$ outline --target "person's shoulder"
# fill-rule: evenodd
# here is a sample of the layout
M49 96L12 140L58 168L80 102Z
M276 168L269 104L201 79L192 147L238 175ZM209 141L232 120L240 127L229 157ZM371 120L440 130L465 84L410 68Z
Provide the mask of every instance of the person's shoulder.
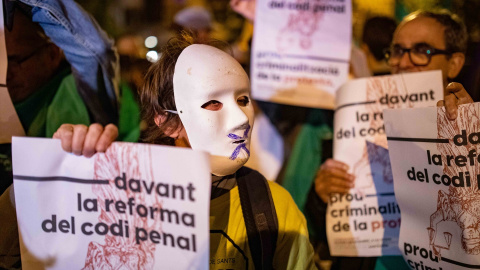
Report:
M285 222L287 222L288 217L295 218L299 222L305 222L305 219L302 213L299 209L292 197L290 193L283 187L279 184L275 182L271 181L267 181L269 185L276 211L278 216L284 215L286 219Z
M272 195L272 196L276 196L281 197L290 201L290 199L292 203L294 203L293 199L290 194L284 187L277 183L272 181L267 181L267 182L269 185Z
M277 203L286 204L292 204L296 206L296 205L293 199L288 191L283 187L279 184L273 181L270 181L266 180L264 176L259 172L253 169L244 166L240 169L241 171L244 175L248 175L248 177L254 177L258 179L258 180L263 179L267 182L274 201L275 205L277 205Z

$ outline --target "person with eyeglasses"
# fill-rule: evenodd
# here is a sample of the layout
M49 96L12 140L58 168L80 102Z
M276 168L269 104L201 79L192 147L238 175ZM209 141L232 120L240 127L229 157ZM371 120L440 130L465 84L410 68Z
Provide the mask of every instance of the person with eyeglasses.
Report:
M467 48L467 41L468 37L466 28L463 22L455 15L447 11L443 10L438 12L428 11L417 11L405 17L396 30L392 42L391 47L384 52L389 65L392 67L392 73L395 74L403 72L414 72L430 70L442 70L444 87L455 78L461 70L465 62L465 55Z
M452 82L454 78L458 75L464 64L467 44L467 33L465 25L457 16L445 11L417 11L406 16L395 30L391 46L384 51L386 59L394 74L406 72L415 72L431 70L442 70L444 89L444 99L437 104L445 107L449 118L453 120L457 117L457 109L459 104L474 102L461 84ZM354 183L354 175L348 173L348 165L332 159L327 159L317 171L314 183L308 196L305 216L315 223L316 231L326 244L325 220L327 203L330 193L347 193ZM371 258L359 257L355 258L345 257L337 257L331 258L333 263L331 269L349 270L380 269L411 269L400 256L383 256L385 257Z
M460 72L465 62L465 55L467 48L468 35L466 27L462 20L456 15L446 10L429 11L423 10L418 10L406 16L399 25L395 31L391 46L384 51L387 62L392 67L392 73L395 74L406 72L415 72L433 70L441 70L443 79L444 91L444 101L440 101L438 105L454 104L454 105L474 102L461 84L453 82ZM452 119L456 118L457 112L457 106L446 106L447 112Z

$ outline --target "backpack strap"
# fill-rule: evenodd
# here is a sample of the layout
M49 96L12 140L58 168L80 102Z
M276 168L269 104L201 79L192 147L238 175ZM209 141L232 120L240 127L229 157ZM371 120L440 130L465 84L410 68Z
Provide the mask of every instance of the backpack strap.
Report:
M243 167L237 171L237 181L241 205L248 238L249 246L254 264L256 269L273 269L273 259L275 252L278 233L278 224L277 217L270 189L267 180L259 172Z

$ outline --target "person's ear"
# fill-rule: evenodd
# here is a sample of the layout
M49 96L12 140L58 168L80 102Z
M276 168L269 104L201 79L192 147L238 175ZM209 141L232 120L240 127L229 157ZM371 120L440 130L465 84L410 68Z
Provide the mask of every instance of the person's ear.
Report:
M458 76L465 62L465 56L462 52L457 52L452 54L448 64L447 78L449 79L453 79Z
M55 69L60 66L60 65L64 59L63 51L53 43L51 43L46 46L48 46L47 50L49 63L53 66L54 70Z
M154 118L154 121L157 126L159 126L165 122L166 120L166 115L162 114L156 114Z
M175 131L174 128L175 127L169 126L164 127L164 134L167 135L167 136L175 139L179 137L180 133L183 128L183 127L180 123L180 125ZM167 119L167 115L165 114L156 114L155 118L154 116L154 121L157 126L160 127Z

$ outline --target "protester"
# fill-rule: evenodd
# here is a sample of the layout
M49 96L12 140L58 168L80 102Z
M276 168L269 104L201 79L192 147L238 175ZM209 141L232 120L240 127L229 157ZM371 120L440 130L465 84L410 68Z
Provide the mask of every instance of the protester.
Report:
M7 86L16 110L27 136L46 137L51 137L57 128L63 123L70 122L88 124L92 122L98 122L103 124L117 123L118 119L116 100L116 79L115 66L118 65L116 55L113 49L113 44L84 11L80 9L74 2L67 1L56 7L57 1L48 1L41 8L32 10L30 5L17 2L7 1L5 37L8 60L7 81ZM13 180L10 178L2 181L0 195ZM50 5L57 16L52 16L47 9ZM3 167L4 162L0 162L0 171L9 170ZM1 156L10 160L10 153ZM69 11L68 15L62 10L57 10L63 8ZM75 30L80 24L83 29ZM73 14L80 15L72 19ZM72 38L74 29L76 38ZM89 36L82 36L87 31ZM63 25L68 23L74 26Z
M7 86L16 111L28 136L49 137L64 123L88 124L95 122L106 124L118 122L116 91L116 75L117 59L112 42L84 10L72 1L47 0L42 2L23 0L21 1L5 1L5 37L8 61ZM19 268L20 258L15 212L10 203L13 198L13 188L5 189L12 184L11 157L11 151L9 146L6 153L0 153L0 195L0 268Z
M393 74L405 72L415 72L429 70L442 70L444 87L458 75L462 68L465 62L465 55L467 48L467 41L468 37L466 28L463 22L457 16L445 10L436 12L424 11L417 11L405 17L396 30L393 39L391 48L387 53L388 62L392 69ZM444 96L450 94L445 91Z
M223 258L234 258L227 266L234 269L254 268L255 247L248 243L252 240L247 234L240 203L237 181L243 178L257 178L261 182L263 177L257 172L243 166L249 157L251 127L253 127L253 110L249 93L250 83L247 75L239 63L223 51L208 45L192 44L190 37L184 37L178 40L170 41L163 51L161 59L150 68L146 76L145 84L140 94L143 117L147 124L145 141L158 144L184 146L211 153L212 187L212 195L210 217L211 243L210 251L211 261ZM268 182L278 222L278 235L273 262L266 262L267 268L280 269L313 269L313 251L309 243L305 220L288 193L274 182ZM84 126L65 124L55 133L54 138L61 139L63 148L67 151L88 156L99 150L104 150L105 143L110 144L114 139L105 132L112 132L111 127L107 127L103 133L95 128L86 130ZM223 231L222 235L216 235L215 231ZM242 254L248 258L247 264Z
M460 71L464 62L466 46L466 30L464 25L458 20L456 16L445 13L423 12L414 12L406 17L401 23L394 34L391 51L388 58L394 74L402 72L411 72L441 69L443 76L445 105L453 105L446 110L451 112L452 118L456 117L456 105L473 101L463 87L458 84L454 84L447 87L448 81L456 77ZM346 193L353 182L353 175L348 174L345 165L335 161L330 161L322 166L317 177L317 192L324 202L331 192ZM323 178L329 179L330 184L324 183ZM322 173L334 176L335 180ZM452 99L462 103L451 103ZM337 169L343 171L338 173Z
M33 23L40 26L50 41L61 49L71 68L71 72L75 80L75 85L87 108L93 121L103 124L114 123L118 122L117 96L118 58L112 41L87 12L72 0L63 1L51 0L40 2L29 0L4 1L6 8L5 12L6 26L6 36L12 28L16 13L23 13ZM23 63L21 72L40 72L35 70L23 70ZM23 59L29 61L39 61L32 55L32 59ZM36 43L31 40L23 39L29 43ZM7 54L9 49L7 46Z
M455 83L447 84L458 75L464 63L466 44L466 30L464 25L456 16L444 11L436 12L418 11L409 15L403 20L395 31L391 47L387 54L388 63L392 66L392 73L410 72L442 69L444 88L444 101L439 101L438 106L446 106L446 110L450 119L455 119L457 115L457 108L459 104L469 103L473 101L461 84ZM329 158L320 166L315 177L314 186L310 192L306 206L308 215L314 223L320 242L326 243L325 227L326 205L331 193L347 193L354 185L355 176L349 173L349 168L347 164ZM374 258L339 258L332 258L333 262L332 269L371 269L374 265L376 269L410 269L400 257L382 257L378 260Z

